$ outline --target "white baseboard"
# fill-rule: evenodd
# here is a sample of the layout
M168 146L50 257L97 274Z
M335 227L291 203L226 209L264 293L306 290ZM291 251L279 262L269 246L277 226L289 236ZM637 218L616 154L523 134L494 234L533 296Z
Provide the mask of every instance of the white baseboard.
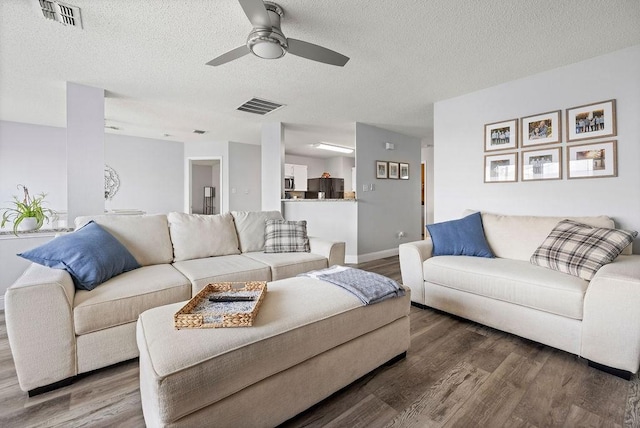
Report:
M371 253L356 255L357 256L349 255L345 255L345 262L350 264L354 264L363 263L384 258L389 257L396 256L400 253L398 247L390 249Z

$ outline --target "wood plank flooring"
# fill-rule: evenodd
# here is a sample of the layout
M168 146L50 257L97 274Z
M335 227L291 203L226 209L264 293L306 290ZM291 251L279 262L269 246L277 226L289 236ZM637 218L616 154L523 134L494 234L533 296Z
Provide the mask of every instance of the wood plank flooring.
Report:
M640 381L637 375L628 382L587 366L586 361L567 353L431 309L411 308L411 346L406 358L390 366L380 368L296 417L284 423L283 427L531 427L640 427ZM76 380L73 385L31 398L19 389L7 338L4 313L0 311L0 427L144 427L138 384L138 361L134 360L95 372ZM391 257L357 266L400 280L398 257Z

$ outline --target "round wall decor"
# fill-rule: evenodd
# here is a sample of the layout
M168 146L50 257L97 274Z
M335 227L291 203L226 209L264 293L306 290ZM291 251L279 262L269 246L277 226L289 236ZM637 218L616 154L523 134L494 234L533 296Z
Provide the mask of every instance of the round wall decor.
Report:
M119 177L115 170L109 166L105 165L104 175L105 179L104 189L105 199L111 200L115 195L119 189L120 181Z

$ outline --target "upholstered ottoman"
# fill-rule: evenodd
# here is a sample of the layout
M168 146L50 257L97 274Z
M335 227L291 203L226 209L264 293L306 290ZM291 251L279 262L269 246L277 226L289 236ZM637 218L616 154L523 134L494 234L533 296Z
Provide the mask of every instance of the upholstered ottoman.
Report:
M268 283L268 291L252 327L176 330L173 325L173 315L183 304L173 304L151 309L141 314L137 324L137 342L140 353L140 387L144 417L148 427L180 426L253 427L274 426L287 420L383 364L405 353L410 343L409 325L410 293L364 307L356 297L339 287L317 279L296 277Z

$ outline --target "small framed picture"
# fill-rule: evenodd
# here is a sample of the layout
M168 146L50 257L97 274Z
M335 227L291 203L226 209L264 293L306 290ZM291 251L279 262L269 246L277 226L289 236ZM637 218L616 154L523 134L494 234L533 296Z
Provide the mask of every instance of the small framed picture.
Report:
M388 162L388 178L391 179L398 179L399 177L399 163L397 162Z
M399 171L400 179L407 180L409 179L409 164L407 163L400 163L399 166Z
M616 141L609 141L605 142L585 144L567 147L567 163L568 179L585 178L613 177L617 176L617 146Z
M522 151L521 169L522 173L521 177L522 181L547 180L556 180L562 178L561 147L554 148Z
M484 152L498 150L513 149L517 148L517 141L518 133L517 129L518 119L509 120L485 125L484 130Z
M388 178L388 165L386 161L376 161L376 178L380 179L384 179Z
M616 110L615 99L607 101L570 108L566 110L567 141L570 142L598 138L616 136Z
M538 145L559 143L561 138L561 111L557 110L532 116L521 118L521 148Z
M484 183L509 182L517 182L517 153L514 152L510 153L491 155L485 155L484 176Z

